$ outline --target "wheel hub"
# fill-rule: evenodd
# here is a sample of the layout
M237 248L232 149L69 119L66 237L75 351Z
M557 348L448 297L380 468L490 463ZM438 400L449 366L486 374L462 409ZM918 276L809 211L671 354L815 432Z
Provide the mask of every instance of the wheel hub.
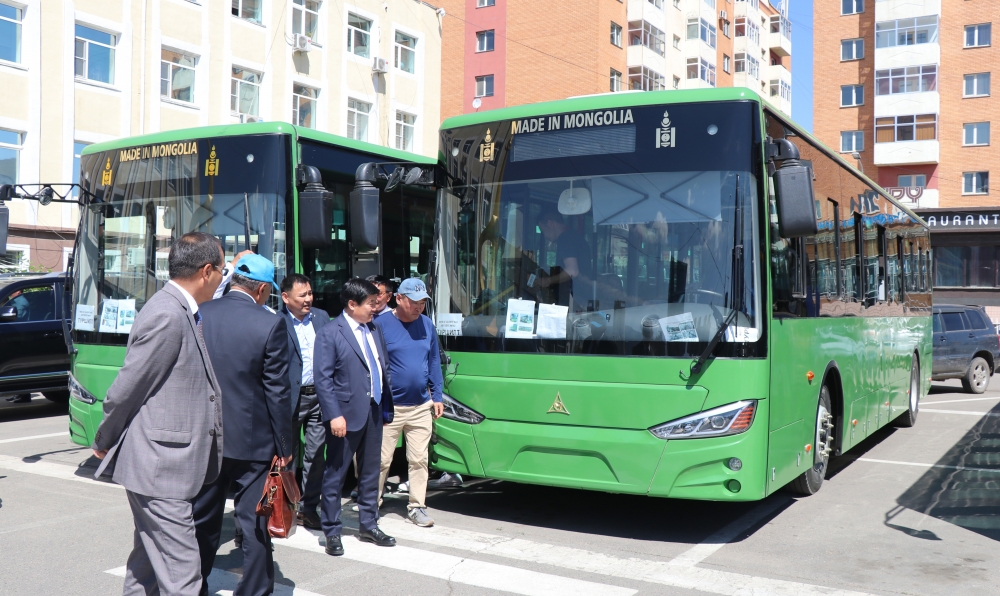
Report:
M819 410L817 422L816 449L814 463L818 466L824 465L833 451L832 447L835 434L835 427L833 423L833 416L829 413L825 407L821 406Z

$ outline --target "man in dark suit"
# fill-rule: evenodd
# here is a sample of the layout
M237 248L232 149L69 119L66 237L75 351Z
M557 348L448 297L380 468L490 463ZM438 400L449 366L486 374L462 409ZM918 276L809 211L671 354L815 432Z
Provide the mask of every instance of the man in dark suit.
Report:
M293 441L298 441L301 431L305 436L305 449L302 461L302 477L301 498L298 516L304 526L311 529L321 529L321 522L317 511L321 497L326 433L313 379L313 356L316 336L330 320L329 313L313 306L313 294L309 278L301 274L291 273L283 279L280 286L284 306L279 314L287 324L290 358L288 372L291 394L293 425Z
M230 484L236 484L235 505L237 519L244 532L242 547L244 557L243 574L234 592L235 596L271 594L274 588L273 559L266 517L258 517L255 510L274 456L278 455L280 465L287 466L292 462L295 445L291 433L288 338L286 321L263 308L273 286L274 268L271 261L253 253L237 262L229 294L203 305L205 342L225 398L223 405L223 422L229 430L223 451L222 469L218 479L203 489L195 499L194 515L204 578L210 574L220 540L225 500ZM202 594L207 594L207 582L202 585Z
M322 529L326 537L326 553L337 557L344 553L341 537L341 493L347 471L355 454L358 476L359 539L381 546L395 546L395 539L379 530L377 501L383 422L392 422L393 408L387 352L381 330L372 323L372 314L377 305L379 289L366 280L356 278L347 282L340 294L344 312L317 334L314 363L314 380L326 430L327 457L323 480L322 511Z

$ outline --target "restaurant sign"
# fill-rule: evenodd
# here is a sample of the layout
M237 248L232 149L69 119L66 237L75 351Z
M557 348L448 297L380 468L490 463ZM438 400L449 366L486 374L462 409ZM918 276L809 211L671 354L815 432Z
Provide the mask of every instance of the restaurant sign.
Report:
M933 209L929 210L916 210L916 213L924 219L932 232L953 232L1000 231L1000 210L965 211L940 209Z

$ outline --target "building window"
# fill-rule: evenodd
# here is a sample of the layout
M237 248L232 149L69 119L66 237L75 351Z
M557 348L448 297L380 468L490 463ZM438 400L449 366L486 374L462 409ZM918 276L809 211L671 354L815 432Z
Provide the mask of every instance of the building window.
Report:
M743 53L735 53L735 72L738 73L744 72L755 79L759 79L759 61L749 54Z
M476 79L476 97L486 97L494 95L494 75L490 74L491 75L477 76Z
M864 11L864 0L842 0L842 15L847 15L863 13Z
M965 27L965 46L966 48L991 46L991 23L984 24L970 25Z
M996 246L935 246L934 255L935 287L994 287L998 286L996 259L999 251ZM977 328L984 328L988 322L980 320L979 314L969 310L968 315L976 318ZM942 221L948 216L941 216Z
M195 71L196 58L166 49L161 49L161 75L160 92L162 97L185 102L194 102Z
M687 39L700 39L709 45L710 47L715 48L717 43L717 32L716 27L704 19L694 18L687 19Z
M759 45L759 28L755 23L748 21L746 17L737 17L735 21L735 37L747 37L750 41L756 45Z
M938 15L895 20L876 23L876 48L881 48L932 43L938 43Z
M258 109L261 74L253 71L233 66L232 70L231 87L231 113L258 117Z
M841 107L849 107L864 105L864 85L846 85L841 87Z
M370 58L370 36L372 21L349 12L348 17L347 40L347 48L348 52L364 58Z
M710 63L702 58L687 58L687 79L700 79L708 83L714 88L716 82L715 78L716 72L715 65Z
M681 39L678 35L673 35L673 41L672 39L673 47L676 49L680 49L680 43Z
M369 115L373 104L349 98L348 100L347 123L347 137L361 141L368 141L368 131Z
M841 40L841 61L859 60L864 58L864 39L857 39Z
M494 6L495 4L495 0L477 0L477 8L487 7Z
M0 129L0 184L17 184L19 179L18 175L19 169L19 157L23 142L23 133L2 129Z
M769 33L779 33L790 40L791 38L791 23L787 18L779 14L771 16L769 22Z
M292 17L293 27L293 34L303 34L311 40L316 40L319 21L320 0L294 0Z
M232 0L231 15L257 23L261 23L261 11L263 0Z
M678 76L673 76L672 79L672 84L674 89L679 89L681 80Z
M610 42L614 45L618 47L622 47L622 32L623 30L621 26L611 21L610 30Z
M964 74L964 97L981 97L990 95L990 73Z
M629 67L629 88L632 90L638 90L649 91L665 89L665 81L663 76L645 66L637 66L633 67Z
M0 256L0 273L6 273L27 272L30 268L30 246L26 245L14 245L8 244L6 247L6 256Z
M297 84L293 84L293 110L292 121L295 125L307 128L316 128L316 107L319 90L302 85Z
M610 92L617 92L622 90L622 73L614 69L610 69Z
M971 194L988 194L988 182L989 172L965 172L963 175L963 190L962 194L966 195Z
M750 6L756 10L759 10L759 0L735 0L738 2L745 2Z
M864 138L863 131L841 131L841 146L840 151L845 153L860 152L864 150Z
M0 3L0 60L16 63L20 63L21 32L22 10L6 4Z
M724 72L729 73L731 72L731 60L730 56L723 54L723 68Z
M926 188L926 175L920 174L914 175L899 175L897 179L899 187L924 188Z
M402 111L396 110L396 117L395 140L397 150L413 151L415 124L416 116Z
M394 63L395 67L403 71L411 74L415 73L416 50L417 38L397 31L395 33L394 58Z
M83 79L97 81L109 84L114 84L114 70L115 48L117 36L77 24L75 28L75 77Z
M494 51L494 30L478 31L476 35L477 41L477 52L487 52ZM619 28L619 38L620 36L620 26Z
M663 5L663 0L647 0L650 4L654 5L657 8L662 9Z
M770 97L780 96L780 98L787 101L791 101L791 86L785 81L778 79L772 79L770 82Z
M876 95L882 95L936 91L937 75L937 65L927 65L925 66L918 66L876 71Z
M982 146L990 144L990 122L979 122L977 123L967 123L963 125L963 145L968 146Z
M87 143L75 142L73 148L72 182L78 185L80 180L81 160L82 150L89 144ZM79 188L74 188L71 194L75 197L79 196Z
M629 42L631 46L643 45L661 56L665 55L665 33L649 23L645 21L633 21L629 23Z
M930 140L936 140L936 130L937 118L936 114L925 114L913 116L915 115L876 118L876 143Z
M673 0L673 6L678 9L680 9L680 0Z

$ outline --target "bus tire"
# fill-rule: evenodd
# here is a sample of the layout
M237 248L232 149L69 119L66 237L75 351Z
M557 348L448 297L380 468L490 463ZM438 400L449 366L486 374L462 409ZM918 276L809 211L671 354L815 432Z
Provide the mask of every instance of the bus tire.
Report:
M790 483L787 488L791 492L805 496L812 495L819 491L824 481L833 447L835 434L835 428L832 409L832 403L829 387L825 383L821 389L817 410L813 448L813 452L807 455L812 455L814 461L813 465Z
M909 428L914 426L916 422L919 410L920 390L920 381L919 362L915 353L912 359L910 381L908 392L908 411L896 418L895 423L896 426Z
M991 373L988 363L982 357L976 357L972 359L969 369L966 374L961 380L963 387L967 393L981 394L985 392L989 384Z

